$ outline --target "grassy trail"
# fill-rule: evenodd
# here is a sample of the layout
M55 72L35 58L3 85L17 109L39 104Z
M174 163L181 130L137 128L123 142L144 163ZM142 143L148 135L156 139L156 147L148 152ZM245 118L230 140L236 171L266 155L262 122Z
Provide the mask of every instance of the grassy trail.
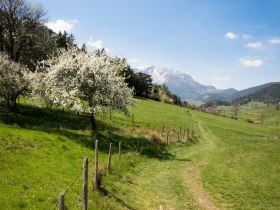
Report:
M211 199L209 195L204 191L200 175L200 171L206 163L211 151L215 149L215 137L208 129L203 122L193 116L194 119L197 123L201 136L198 143L191 146L184 144L169 147L171 155L172 153L172 158L165 160L159 160L157 159L149 160L149 165L144 162L137 166L138 170L134 173L129 174L126 178L131 180L133 187L128 186L130 193L126 193L127 189L122 187L118 194L120 199L128 201L131 209L218 209Z
M195 117L195 121L196 121L201 134L202 140L201 144L198 152L199 152L201 156L200 160L198 160L198 163L194 164L190 167L188 175L186 181L190 192L196 203L199 205L200 209L218 209L209 196L204 190L202 184L200 176L200 171L201 169L205 164L208 158L207 156L208 156L215 147L216 146L214 141L215 137L209 130L202 121L201 121L196 118ZM195 156L198 155L194 153L197 152L194 150L192 155Z

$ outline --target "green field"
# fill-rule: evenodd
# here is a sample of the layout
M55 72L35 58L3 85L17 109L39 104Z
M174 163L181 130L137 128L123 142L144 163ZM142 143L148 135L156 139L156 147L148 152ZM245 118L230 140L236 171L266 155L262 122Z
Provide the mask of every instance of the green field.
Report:
M276 111L276 105L270 104L268 105L264 103L260 102L248 102L250 103L241 106L237 116L239 120L245 121L251 123L260 124L268 126L276 126L280 125L280 111ZM231 118L232 114L232 107L230 106L219 106L217 109L220 114L220 115Z
M59 191L65 191L71 186L65 196L68 209L81 209L81 194L82 184L81 169L84 155L89 157L89 209L248 209L280 209L280 126L270 126L249 123L244 120L234 120L148 100L136 99L136 106L132 110L133 115L129 117L114 111L111 117L108 113L98 115L100 151L100 167L102 174L102 183L100 191L92 191L93 173L94 138L90 136L88 119L60 109L50 111L33 106L23 100L20 107L21 111L18 119L2 110L0 114L0 209L55 209ZM274 122L279 113L272 107L262 107L267 116L267 122ZM113 143L112 171L106 174L107 156L109 143ZM121 141L124 148L121 162L117 156L117 145Z

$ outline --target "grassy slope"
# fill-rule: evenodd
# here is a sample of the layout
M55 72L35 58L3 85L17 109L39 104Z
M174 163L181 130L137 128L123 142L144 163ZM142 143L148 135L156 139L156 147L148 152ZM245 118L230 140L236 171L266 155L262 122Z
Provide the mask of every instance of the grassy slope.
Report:
M209 209L224 208L255 209L279 208L279 190L280 159L279 155L280 149L279 140L275 138L278 127L272 133L268 128L187 110L181 108L147 100L137 100L137 107L133 110L135 122L119 113L114 113L111 121L109 116L99 115L99 126L111 131L102 131L99 138L101 143L100 154L101 162L100 166L104 171L107 159L107 149L110 142L114 143L113 167L110 175L104 175L101 192L90 191L90 198L89 203L90 209L157 209L161 206L165 209L169 208L184 209ZM63 191L78 177L77 181L65 197L69 209L79 209L80 205L81 179L80 175L83 156L88 156L92 166L93 146L93 140L84 129L89 128L87 119L58 111L47 113L39 109L25 107L20 117L21 127L15 126L15 119L8 114L1 114L0 119L4 124L0 124L0 209L47 209L54 208L58 192ZM176 141L181 126L180 143L169 145L144 143L142 154L138 154L144 138L150 139L153 134L160 141L166 141L166 131L170 132L169 140ZM183 130L193 129L200 135L199 142L187 142ZM121 162L117 161L116 149L118 141L122 141L124 145L124 156ZM90 180L92 180L92 167L90 171ZM165 134L162 133L164 123Z

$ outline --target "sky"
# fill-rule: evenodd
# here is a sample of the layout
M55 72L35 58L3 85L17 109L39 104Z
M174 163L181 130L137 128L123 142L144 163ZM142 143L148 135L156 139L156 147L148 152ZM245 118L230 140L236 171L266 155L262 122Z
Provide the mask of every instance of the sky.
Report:
M126 58L132 67L155 65L159 67L166 67L187 73L200 83L206 85L213 85L219 89L234 88L239 90L269 82L280 81L280 0L274 0L97 0L71 0L31 0L34 2L41 3L47 12L48 20L46 25L56 31L65 31L74 34L76 41L79 45L86 44L89 49L105 48L109 54Z

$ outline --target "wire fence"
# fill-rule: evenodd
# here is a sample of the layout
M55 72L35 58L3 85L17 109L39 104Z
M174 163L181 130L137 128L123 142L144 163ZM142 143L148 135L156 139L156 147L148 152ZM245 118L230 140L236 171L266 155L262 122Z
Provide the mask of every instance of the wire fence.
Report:
M81 181L81 178L83 174L83 166L80 171L79 175L77 175L73 181L67 186L65 191L63 191L63 196L66 196L67 194L67 208L70 209L76 209L79 204L82 200L82 192L78 193L78 196L76 192L71 191L75 185L79 181ZM60 199L58 198L57 198L55 203L54 210L58 208L59 206ZM72 204L74 205L69 205ZM82 187L82 184L81 185Z
M54 209L64 210L65 209L80 209L81 206L83 210L87 210L87 203L88 197L87 199L88 189L85 193L85 168L85 164L81 169L80 173L73 180L68 186L64 192L60 192L57 200L55 204ZM151 137L150 141L153 143L160 143L179 142L184 139L187 141L191 141L197 138L194 127L185 129L182 125L176 129L168 129L168 125L162 124L162 127L156 131L155 129L153 133L149 133ZM99 176L98 165L98 140L96 140L95 145L94 175L93 184L94 189L99 189L101 181L101 176ZM142 153L143 150L148 141L146 137L141 135L139 132L134 132L131 129L131 136L135 135L139 137L138 138L136 147L136 151ZM79 193L72 190L76 183L81 179L83 174L83 181L80 188ZM107 169L107 173L109 173L111 161L111 154L112 156L111 148L112 144L110 144L109 152L109 156ZM118 160L120 161L122 158L122 144L123 143L119 142L118 153ZM87 176L86 180L86 190L88 187L88 164L89 166L88 157L87 160L86 172ZM161 135L161 140L158 142L156 135ZM67 194L67 206L64 202L64 198Z

